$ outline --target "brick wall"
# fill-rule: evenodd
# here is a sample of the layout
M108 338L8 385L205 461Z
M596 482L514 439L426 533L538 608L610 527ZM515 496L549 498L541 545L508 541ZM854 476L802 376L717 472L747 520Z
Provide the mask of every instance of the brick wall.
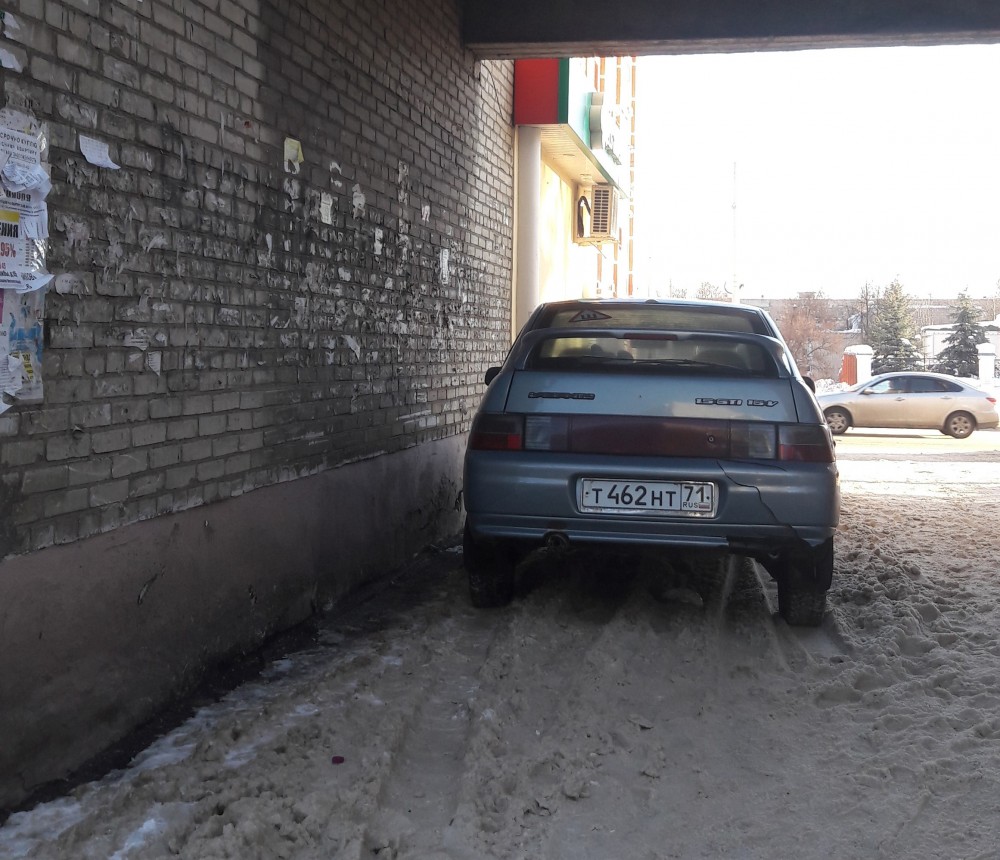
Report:
M251 0L20 0L4 19L4 47L13 61L1 72L7 107L31 115L46 127L52 180L48 269L57 275L45 299L44 403L16 405L0 418L0 556L39 550L467 431L485 367L500 360L508 345L512 234L512 66L506 62L478 62L460 46L458 0L358 0L258 3ZM94 167L79 152L80 133L107 142L120 170ZM299 140L303 161L285 161L285 138Z

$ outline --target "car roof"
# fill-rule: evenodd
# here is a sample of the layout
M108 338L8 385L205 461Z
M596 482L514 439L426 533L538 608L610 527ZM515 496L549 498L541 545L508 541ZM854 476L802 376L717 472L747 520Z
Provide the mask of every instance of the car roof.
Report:
M967 385L967 380L947 374L932 371L914 370L907 370L903 371L892 371L876 374L872 377L875 379L905 376L914 376L927 377L959 382Z
M982 381L976 378L964 378L932 371L912 370L914 371L893 371L877 374L867 381L857 384L859 389L871 383L885 379L896 378L903 376L929 378L943 380L959 385L963 388L981 393L986 393L981 387Z
M595 324L629 327L719 331L748 331L779 338L777 326L764 310L755 306L694 299L644 299L631 297L611 299L574 299L541 303L533 310L527 328L560 327L566 325L580 325Z

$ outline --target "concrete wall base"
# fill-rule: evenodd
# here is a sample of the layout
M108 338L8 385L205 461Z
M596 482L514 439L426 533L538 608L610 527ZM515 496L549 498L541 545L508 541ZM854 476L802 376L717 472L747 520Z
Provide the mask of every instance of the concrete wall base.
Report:
M422 548L460 530L463 435L255 491L241 497L122 528L98 537L0 561L0 809L15 806L41 785L62 778L152 716L170 700L192 688L210 668L225 659L253 649L266 638L332 606L363 582L401 565Z

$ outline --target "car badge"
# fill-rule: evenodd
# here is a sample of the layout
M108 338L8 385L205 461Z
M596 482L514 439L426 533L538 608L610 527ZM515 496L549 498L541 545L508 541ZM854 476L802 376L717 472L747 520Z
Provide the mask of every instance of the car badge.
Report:
M596 400L596 394L587 392L563 392L541 391L528 392L529 399L556 399L579 400Z

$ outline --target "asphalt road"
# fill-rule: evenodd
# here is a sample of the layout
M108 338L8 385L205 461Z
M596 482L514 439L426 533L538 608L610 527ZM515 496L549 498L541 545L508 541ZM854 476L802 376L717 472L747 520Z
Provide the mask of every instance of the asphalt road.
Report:
M884 429L851 429L835 438L838 459L868 459L907 460L915 458L938 460L994 459L991 455L1000 454L1000 430L980 430L963 440L955 439L937 431Z

